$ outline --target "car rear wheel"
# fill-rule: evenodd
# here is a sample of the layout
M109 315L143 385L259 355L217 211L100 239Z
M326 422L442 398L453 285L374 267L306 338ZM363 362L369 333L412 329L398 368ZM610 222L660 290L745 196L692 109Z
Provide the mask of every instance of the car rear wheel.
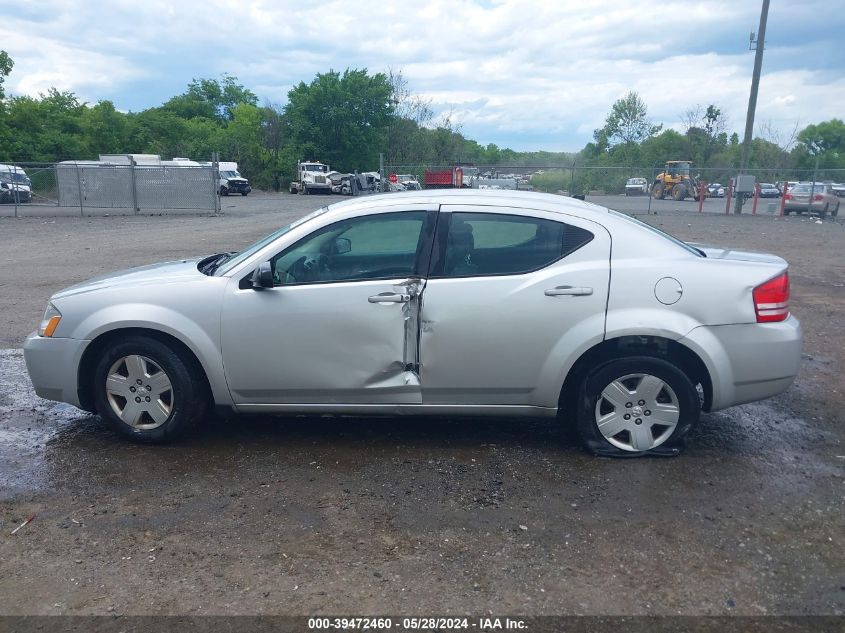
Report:
M163 443L180 437L205 411L207 400L205 386L195 362L156 339L136 336L128 338L105 351L94 370L95 400L97 411L117 432L133 441L144 443Z
M626 457L648 454L677 454L683 447L683 439L698 420L700 413L700 400L698 392L688 377L678 367L662 359L644 356L615 360L600 366L585 378L580 388L577 423L580 436L587 449L598 455Z

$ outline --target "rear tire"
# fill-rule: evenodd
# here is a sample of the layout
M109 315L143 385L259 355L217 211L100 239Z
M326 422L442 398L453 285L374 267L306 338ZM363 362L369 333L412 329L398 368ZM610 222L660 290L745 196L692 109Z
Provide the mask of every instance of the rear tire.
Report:
M104 351L94 370L94 398L97 411L117 433L134 442L143 443L163 443L175 440L204 415L208 402L205 383L195 360L180 350L173 349L159 340L142 336L131 336Z
M657 181L654 185L652 189L652 198L657 199L663 200L665 196L665 192L662 181Z
M684 438L697 422L700 414L700 399L697 389L683 371L668 361L648 356L635 356L611 361L598 367L586 376L579 389L577 404L577 427L584 446L595 455L619 457L631 457L649 455L677 455L684 448Z
M685 187L681 184L676 184L673 188L671 193L672 197L675 201L683 201L686 196L686 191Z

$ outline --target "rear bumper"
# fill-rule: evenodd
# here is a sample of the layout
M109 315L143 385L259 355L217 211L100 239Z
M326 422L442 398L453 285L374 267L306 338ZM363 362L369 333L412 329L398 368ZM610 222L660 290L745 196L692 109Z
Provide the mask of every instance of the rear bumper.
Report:
M90 341L66 338L52 338L40 337L34 332L26 338L23 349L26 366L36 393L41 398L68 403L80 407L78 391L78 367L83 354Z
M697 352L709 369L713 390L710 410L713 411L740 404L769 398L786 390L793 382L800 368L803 338L800 322L791 315L786 321L775 323L745 324L714 326L703 326L696 328L679 341Z

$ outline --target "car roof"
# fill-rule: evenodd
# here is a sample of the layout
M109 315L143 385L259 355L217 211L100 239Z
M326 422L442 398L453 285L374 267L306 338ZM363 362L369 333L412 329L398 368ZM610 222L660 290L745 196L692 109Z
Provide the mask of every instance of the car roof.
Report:
M592 216L604 219L609 216L607 208L577 199L559 195L516 190L462 189L436 189L399 192L371 195L335 203L328 206L329 213L350 211L358 207L386 206L394 204L449 204L493 206L509 206L577 215L588 219Z

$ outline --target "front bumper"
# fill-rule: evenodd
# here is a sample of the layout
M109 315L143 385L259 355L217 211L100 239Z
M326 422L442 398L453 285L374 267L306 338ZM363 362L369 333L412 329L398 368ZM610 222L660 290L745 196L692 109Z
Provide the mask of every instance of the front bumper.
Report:
M800 323L793 315L782 322L726 325L718 326L700 326L678 341L697 352L707 366L711 379L713 390L710 410L713 411L740 404L769 398L786 390L793 382L800 368L802 352L803 336Z
M37 395L41 398L68 403L80 407L78 391L78 369L82 356L90 341L66 338L53 338L41 337L34 331L25 341L23 349L26 366Z

